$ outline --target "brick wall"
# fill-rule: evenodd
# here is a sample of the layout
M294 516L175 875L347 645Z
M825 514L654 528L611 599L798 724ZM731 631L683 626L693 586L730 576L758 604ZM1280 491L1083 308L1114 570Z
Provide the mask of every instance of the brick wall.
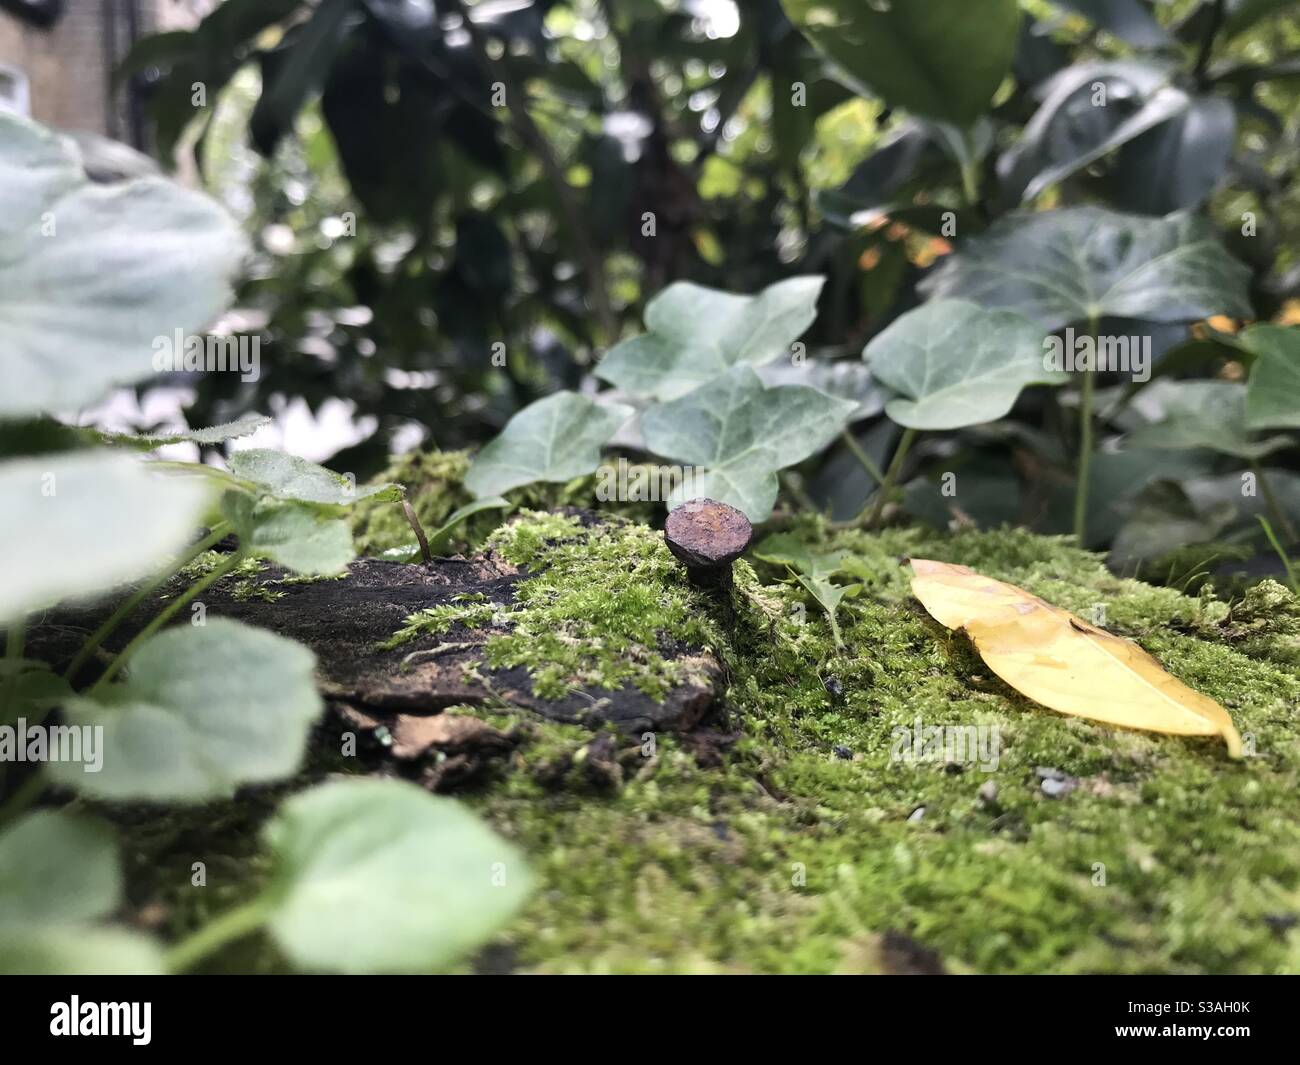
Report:
M123 92L110 99L110 71L131 46L128 10L134 1L140 34L192 26L204 5L190 0L64 0L63 16L51 28L36 27L6 10L0 10L0 68L15 68L26 75L31 116L44 123L61 128L91 132L130 141L130 126Z

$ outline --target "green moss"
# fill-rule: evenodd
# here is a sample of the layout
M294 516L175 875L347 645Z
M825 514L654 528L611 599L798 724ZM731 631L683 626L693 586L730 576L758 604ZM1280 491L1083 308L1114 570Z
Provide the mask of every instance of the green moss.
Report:
M572 516L524 511L519 520L503 526L487 540L487 547L530 574L515 587L515 602L504 608L459 596L456 601L413 614L385 646L396 647L419 635L445 633L456 623L472 629L507 622L510 632L491 636L485 646L485 661L493 668L525 667L531 676L536 695L555 700L580 687L614 690L630 684L660 701L672 687L688 680L689 666L663 652L669 643L714 649L724 642L700 595L681 581L681 568L666 549L662 536L643 526L614 520L588 531Z
M868 575L868 593L840 608L847 650L837 655L824 619L797 587L741 581L744 600L728 703L742 736L722 768L703 768L671 737L658 737L657 750L614 797L549 787L521 767L475 802L531 854L543 886L525 916L506 936L524 965L551 971L826 971L863 964L860 945L882 930L901 930L940 952L951 969L1003 972L1294 971L1300 968L1300 934L1287 923L1300 913L1300 849L1294 799L1300 762L1300 683L1289 663L1294 599L1274 586L1257 595L1253 614L1262 626L1248 656L1221 603L1113 577L1095 557L1058 541L1016 531L948 536L917 530L826 537L810 522L801 534L858 554ZM1255 756L1238 764L1227 759L1221 743L1106 728L1035 707L989 674L964 639L938 627L910 597L902 556L935 557L972 566L1083 614L1103 606L1109 627L1140 641L1182 679L1224 703L1254 746ZM899 733L918 722L995 727L1001 740L997 768L892 760ZM1043 791L1040 767L1072 777L1074 789L1055 799ZM681 575L668 568L652 599L673 600ZM557 726L541 726L551 746L567 741ZM572 559L584 546L571 540L554 550Z
M396 458L391 465L375 478L375 483L396 482L407 488L407 498L429 537L444 524L453 512L474 498L462 483L472 461L468 451L441 452L416 450ZM415 537L400 505L363 499L352 508L351 517L354 539L359 555L373 555L414 545ZM596 507L597 476L591 475L563 484L535 484L508 493L506 497L516 508L550 510L569 506ZM487 511L471 516L456 530L447 552L477 549L502 520L501 511ZM652 520L657 508L645 501L602 505L606 512L644 521Z
M633 683L657 694L674 678L664 653L676 640L714 648L729 668L726 705L709 727L738 734L720 758L697 756L701 738L633 737L618 741L619 789L598 786L587 769L593 734L497 706L468 710L501 725L526 723L528 738L492 778L463 798L527 851L539 884L534 899L496 944L518 969L543 971L638 971L819 972L877 967L873 936L891 929L912 936L959 972L1300 972L1300 681L1296 667L1300 604L1282 586L1264 582L1233 603L1118 578L1070 542L1012 530L951 535L916 529L830 534L816 520L799 523L795 534L824 549L853 551L864 592L839 607L845 649L835 649L824 614L775 570L738 564L735 626L724 632L651 529L628 523L585 528L575 517L527 514L490 537L489 547L529 571L509 612L514 631L488 641L493 663L528 667L540 691L556 694L577 683ZM1229 708L1253 755L1233 763L1220 742L1111 728L1037 708L989 673L964 637L939 627L910 596L906 556L962 563L1028 590L1138 641L1179 677ZM996 728L997 765L897 760L900 736L919 724ZM424 625L485 624L493 605L466 598ZM1052 772L1070 778L1054 798L1042 786ZM183 909L169 927L182 933L194 915Z

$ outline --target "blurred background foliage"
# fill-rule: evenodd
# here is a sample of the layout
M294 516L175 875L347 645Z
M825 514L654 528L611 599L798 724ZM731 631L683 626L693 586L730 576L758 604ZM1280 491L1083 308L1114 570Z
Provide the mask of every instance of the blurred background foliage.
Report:
M358 431L326 464L367 477L411 445L459 448L488 440L518 408L561 387L593 388L589 370L614 341L638 330L645 301L668 282L685 279L744 293L799 272L827 275L817 321L804 341L818 360L858 361L863 343L919 301L915 286L956 243L942 221L952 211L958 236L975 235L1011 208L1096 203L1132 213L1205 212L1252 274L1251 296L1258 320L1300 322L1300 107L1300 17L1293 3L1256 0L1025 0L1012 72L979 118L962 126L893 109L808 43L776 0L224 0L196 29L143 39L121 70L146 88L157 156L207 187L243 219L257 247L230 327L262 335L265 347L260 381L213 373L198 379L189 423L204 426L302 399L312 411L341 397ZM1242 352L1216 340L1241 324L1219 320L1185 327L1129 322L1122 331L1154 337L1158 381L1104 415L1088 539L1119 565L1178 580L1260 548L1260 532L1233 486L1240 461L1204 450L1122 452L1111 446L1123 432L1162 418L1161 375L1242 379ZM935 524L1015 522L1046 531L1068 530L1074 429L1067 400L1036 389L998 424L929 437L910 457L906 510ZM853 448L885 465L898 431L868 400L851 440L808 462L783 482L791 504L854 515L873 487ZM1269 459L1282 505L1300 518L1295 448ZM933 479L955 469L964 477L961 509L943 500ZM1107 107L1091 105L1097 83L1106 85ZM1169 554L1184 545L1209 545L1183 559Z

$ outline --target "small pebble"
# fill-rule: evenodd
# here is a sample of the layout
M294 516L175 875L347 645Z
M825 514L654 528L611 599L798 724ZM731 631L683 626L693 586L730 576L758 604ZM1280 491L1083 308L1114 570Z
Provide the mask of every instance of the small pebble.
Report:
M833 753L839 758L845 760L852 760L854 756L854 752L846 746L842 745L836 745L833 749Z
M912 823L919 822L923 820L926 810L926 806L919 806L910 814L907 820Z
M992 780L988 780L979 788L978 797L981 802L991 805L997 801L998 790L996 783Z
M1051 798L1059 798L1074 790L1075 783L1072 779L1060 780L1049 778L1042 781L1040 786L1043 793Z

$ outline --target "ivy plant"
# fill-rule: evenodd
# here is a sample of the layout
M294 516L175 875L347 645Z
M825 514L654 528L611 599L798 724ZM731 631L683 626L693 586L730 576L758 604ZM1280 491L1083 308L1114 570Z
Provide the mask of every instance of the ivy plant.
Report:
M34 803L56 791L102 802L199 803L295 776L323 704L314 684L314 654L295 642L233 620L196 615L193 624L168 625L215 583L249 560L270 560L303 575L336 574L355 556L345 510L361 498L400 502L400 485L366 484L290 455L257 447L232 451L223 466L160 460L151 453L175 442L221 447L259 430L268 420L254 415L215 427L140 435L65 427L59 416L152 376L152 340L200 332L224 309L244 246L234 222L211 199L155 177L94 185L72 141L24 120L0 113L0 412L0 613L7 648L0 671L0 725L38 726L57 710L63 725L98 737L94 757L36 765L16 787L9 771L0 780L8 795L0 805L0 971L97 973L186 971L231 938L265 927L290 962L309 970L390 971L441 967L479 944L519 905L528 888L523 858L459 806L396 782L350 781L326 785L291 799L265 833L277 876L255 903L200 928L173 947L111 923L125 890L113 831L95 817ZM25 655L28 617L64 600L114 593L119 605L85 641L61 675ZM113 655L103 648L148 601L161 605ZM453 521L504 500L489 499L465 508ZM234 550L214 551L233 532Z

